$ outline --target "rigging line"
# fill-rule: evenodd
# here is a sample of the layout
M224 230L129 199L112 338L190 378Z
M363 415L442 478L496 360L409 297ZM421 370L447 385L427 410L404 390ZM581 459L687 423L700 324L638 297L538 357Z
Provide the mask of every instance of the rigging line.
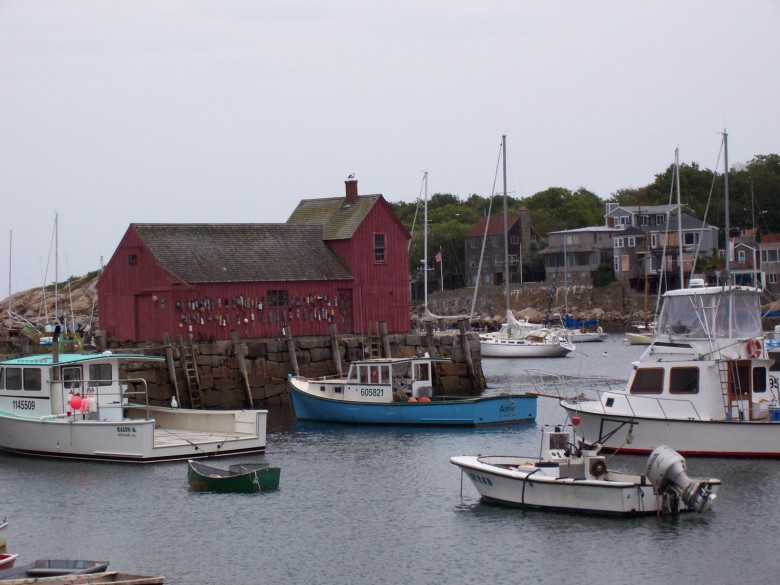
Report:
M700 234L703 233L705 226L717 179L717 172L714 171L710 190L705 208ZM693 273L695 269L701 244L701 236L697 244L693 261L692 272ZM716 160L715 169L717 169L720 163L721 155L723 151L723 142L721 142ZM716 247L717 245L717 237L716 239Z
M500 165L503 140L499 146L496 168L494 175L494 179L486 217L485 228L483 236L474 291L471 307L470 314L473 317L475 310L480 281L486 243L488 228L490 223L490 219L492 211L492 205L495 195L497 181Z
M420 191L417 198L417 205L415 209L415 213L413 219L412 229L411 232L412 237L409 241L407 247L407 251L409 251L411 246L412 240L414 236L414 230L416 223L420 205L424 184L424 177L421 182Z
M669 229L671 214L671 209L666 212L666 222L664 242L662 249L661 275L659 279L656 300L656 305L654 315L658 315L660 307L660 303L662 291L661 283L666 281L666 253L669 235ZM668 206L671 207L674 193L676 167L672 174L670 189ZM680 220L680 211L678 207L678 223Z

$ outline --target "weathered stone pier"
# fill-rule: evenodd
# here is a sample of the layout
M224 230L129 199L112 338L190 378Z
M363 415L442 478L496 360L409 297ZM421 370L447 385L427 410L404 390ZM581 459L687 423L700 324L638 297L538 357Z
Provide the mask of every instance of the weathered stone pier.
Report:
M450 358L451 362L437 364L436 371L440 389L447 395L478 395L485 387L477 333L470 331L463 321L457 330L435 331L430 323L425 330L401 334L382 334L381 329L373 335L341 335L332 331L330 335L295 338L288 328L280 338L239 340L199 343L186 340L166 344L161 350L160 346L137 348L147 354L168 355L168 362L128 372L130 376L144 378L148 383L150 403L169 404L176 395L178 403L186 408L192 405L190 384L197 383L204 408L225 409L254 407L288 401L287 378L289 374L299 374L306 377L319 377L346 373L350 362L370 357L411 357L427 353L432 356ZM190 360L195 361L197 381L188 380L187 366Z

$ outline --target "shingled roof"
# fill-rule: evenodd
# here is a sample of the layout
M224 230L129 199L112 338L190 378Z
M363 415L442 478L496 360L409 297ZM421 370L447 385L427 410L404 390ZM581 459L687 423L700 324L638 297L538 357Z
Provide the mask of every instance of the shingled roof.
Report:
M504 219L503 214L493 214L488 217L480 216L476 223L472 227L466 235L466 237L473 237L477 236L482 237L485 233L485 222L489 221L487 233L488 236L495 235L499 235L504 233ZM516 213L509 213L507 219L507 225L510 230L520 218L520 215Z
M302 200L293 212L287 221L287 225L322 225L322 236L324 240L339 240L352 238L356 231L382 195L361 195L351 204L343 197Z
M353 280L352 275L335 252L324 243L321 228L316 226L277 224L131 224L161 265L175 276L188 283L219 282L330 280Z

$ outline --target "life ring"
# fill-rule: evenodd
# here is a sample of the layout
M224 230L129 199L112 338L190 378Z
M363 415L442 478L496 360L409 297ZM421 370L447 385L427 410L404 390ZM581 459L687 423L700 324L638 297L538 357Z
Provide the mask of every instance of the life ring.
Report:
M753 359L757 359L761 357L763 348L761 339L751 339L747 341L746 347L748 355Z

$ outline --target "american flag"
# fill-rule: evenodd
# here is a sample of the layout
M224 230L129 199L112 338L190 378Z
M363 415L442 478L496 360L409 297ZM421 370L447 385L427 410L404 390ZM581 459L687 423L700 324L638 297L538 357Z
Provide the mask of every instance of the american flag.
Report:
M438 264L439 263L442 261L442 254L440 250L435 256L435 260Z

